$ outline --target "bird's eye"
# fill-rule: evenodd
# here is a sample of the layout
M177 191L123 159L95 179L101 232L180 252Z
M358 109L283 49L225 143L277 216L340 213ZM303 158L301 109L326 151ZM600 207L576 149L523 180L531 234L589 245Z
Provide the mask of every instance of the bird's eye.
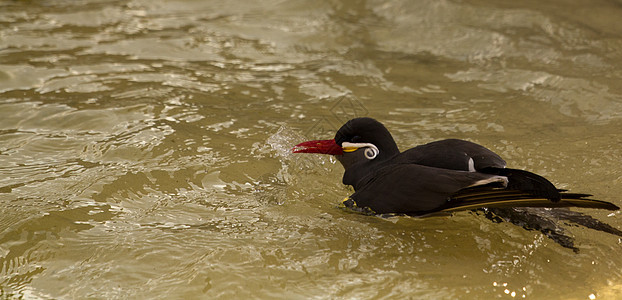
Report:
M367 159L371 160L375 158L378 154L378 150L374 148L368 147L370 148L366 148L364 154Z
M351 142L353 143L356 143L360 141L361 139L361 137L359 136L355 136L351 138Z

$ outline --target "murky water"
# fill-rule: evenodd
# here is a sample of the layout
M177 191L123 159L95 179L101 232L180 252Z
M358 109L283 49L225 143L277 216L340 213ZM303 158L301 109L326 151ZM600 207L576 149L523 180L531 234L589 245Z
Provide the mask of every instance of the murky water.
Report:
M622 1L521 1L514 4L491 1L95 1L4 1L0 3L0 291L3 298L84 299L256 298L261 299L465 299L516 298L549 299L619 299L622 292L622 242L615 236L578 227L568 227L580 251L576 254L538 233L505 223L496 224L480 215L464 212L444 219L378 218L351 213L337 205L351 190L341 185L342 168L326 157L290 155L289 147L308 138L329 138L348 117L370 115L386 123L402 149L448 137L464 138L486 145L506 158L510 166L539 172L563 188L596 194L595 198L622 204ZM621 229L621 212L584 211Z

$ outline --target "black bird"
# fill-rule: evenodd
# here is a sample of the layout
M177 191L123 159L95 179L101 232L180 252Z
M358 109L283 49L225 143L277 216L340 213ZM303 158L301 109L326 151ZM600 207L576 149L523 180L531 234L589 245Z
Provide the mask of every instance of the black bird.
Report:
M619 210L619 207L612 203L588 198L591 194L573 193L558 189L549 181L543 177L528 171L506 168L506 162L498 155L485 147L465 140L451 139L437 141L422 145L400 152L393 138L384 125L372 118L355 118L345 123L337 132L334 139L303 142L297 145L292 149L294 153L318 153L334 155L345 169L343 184L354 186L355 193L344 201L344 205L376 214L399 214L419 216L448 212L486 208L498 214L503 214L503 208L560 207L577 207ZM622 236L622 232L597 220L587 217L592 221L608 227L606 231ZM498 218L506 219L505 215Z

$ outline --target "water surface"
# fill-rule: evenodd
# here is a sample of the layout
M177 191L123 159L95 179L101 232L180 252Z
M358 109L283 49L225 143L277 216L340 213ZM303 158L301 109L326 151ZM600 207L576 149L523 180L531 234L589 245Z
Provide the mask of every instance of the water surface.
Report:
M416 219L404 217L385 219L356 214L339 207L340 200L352 191L341 184L342 168L328 157L292 155L289 147L306 139L328 138L350 117L368 115L384 122L403 149L442 138L463 138L483 144L502 155L511 167L528 169L549 177L556 185L622 205L622 36L622 4L618 1L524 1L512 4L493 1L313 1L93 1L4 1L0 3L0 291L3 297L37 299L168 299L172 298L343 299L460 299L521 298L544 299L613 299L622 292L622 243L617 237L579 227L566 226L580 250L576 254L538 233L505 223L497 224L477 214L465 212L446 218ZM620 212L582 210L614 226L622 229Z

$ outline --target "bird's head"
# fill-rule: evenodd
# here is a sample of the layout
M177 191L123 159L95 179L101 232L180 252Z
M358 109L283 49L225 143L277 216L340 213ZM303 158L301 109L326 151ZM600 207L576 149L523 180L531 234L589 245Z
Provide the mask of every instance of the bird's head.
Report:
M374 119L373 118L355 118L345 123L337 132L334 139L328 140L317 140L304 142L297 145L292 149L294 153L317 153L334 155L344 167L347 174L355 165L358 173L368 170L373 166L399 153L399 149L391 135L384 125Z

